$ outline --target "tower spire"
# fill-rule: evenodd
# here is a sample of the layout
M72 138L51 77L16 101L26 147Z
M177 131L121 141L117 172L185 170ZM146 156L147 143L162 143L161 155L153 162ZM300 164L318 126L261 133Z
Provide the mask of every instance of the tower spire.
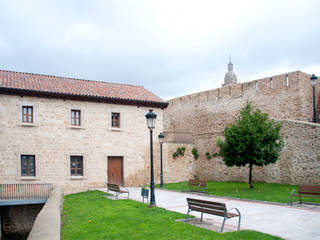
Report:
M237 77L233 71L233 65L231 61L231 55L229 52L229 60L228 67L228 71L225 76L224 81L223 86L230 84L237 83Z

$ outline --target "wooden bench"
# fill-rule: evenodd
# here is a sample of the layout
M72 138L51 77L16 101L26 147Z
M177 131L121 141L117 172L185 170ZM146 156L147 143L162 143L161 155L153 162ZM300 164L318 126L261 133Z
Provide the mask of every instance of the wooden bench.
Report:
M224 218L223 221L222 226L220 231L223 232L224 225L226 220L227 220L234 217L238 217L239 218L238 223L238 232L240 229L241 215L238 209L234 208L227 210L226 206L224 203L214 202L203 200L188 198L187 199L188 207L188 211L185 218L185 221L187 221L187 218L190 212L193 211L201 212L201 223L203 218L203 213L219 216ZM233 213L229 211L233 210L233 209L237 211L237 213Z
M121 190L119 185L108 183L107 184L107 192L112 191L116 193L116 199L118 199L119 195L123 193L127 193L128 195L128 200L129 198L129 193L128 189L124 190Z
M316 198L320 198L320 186L304 185L302 185L298 187L298 191L296 194L296 189L294 189L292 190L290 195L291 197L291 205L293 205L293 196L295 196L299 197L299 203L302 204L302 200L301 197L307 197Z
M207 186L207 181L203 180L198 180L190 179L188 182L188 188L190 192L195 191L201 193L201 192L203 193L207 193L208 195L208 190L206 184ZM182 191L186 191L185 190L186 187L184 183L182 186Z

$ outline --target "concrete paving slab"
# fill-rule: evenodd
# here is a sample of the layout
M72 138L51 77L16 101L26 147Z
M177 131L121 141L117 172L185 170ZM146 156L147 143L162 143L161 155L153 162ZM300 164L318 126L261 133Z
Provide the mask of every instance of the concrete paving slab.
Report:
M212 201L222 202L226 204L228 209L236 207L240 211L242 216L241 225L241 230L254 230L281 237L285 239L300 240L320 240L320 206L309 205L303 206L295 204L294 206L261 202L257 202L242 200L211 196L194 193L167 191L169 190L155 189L156 205L165 209L186 214L187 210L187 206L186 197L194 198ZM204 220L201 224L199 219L201 214L196 212L190 212L197 218L191 220L190 223L198 226L219 232L220 230L223 218L206 214L204 214ZM142 202L141 192L141 188L137 187L129 187L130 199ZM239 218L234 218L226 221L224 232L229 231L236 231ZM126 196L120 196L119 199L126 199ZM100 189L99 190L104 191L107 189Z

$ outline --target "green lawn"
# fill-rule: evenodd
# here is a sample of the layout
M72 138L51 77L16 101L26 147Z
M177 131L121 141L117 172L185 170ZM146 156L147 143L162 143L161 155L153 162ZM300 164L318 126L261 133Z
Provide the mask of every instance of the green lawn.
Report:
M158 207L150 208L145 204L130 200L111 200L104 197L105 193L97 191L89 191L65 196L64 209L62 219L63 224L62 229L62 240L103 240L112 239L117 240L126 239L137 239L141 240L146 239L163 239L167 240L174 239L215 239L254 240L259 239L263 240L270 239L280 239L280 238L253 231L244 231L224 233L222 234L193 226L182 222L178 222L174 220L184 218L183 214L167 211Z
M210 195L222 196L235 197L235 198L248 199L266 201L284 203L290 203L290 194L292 189L296 189L299 187L295 185L279 184L270 183L254 182L254 188L250 190L248 183L242 182L217 182L211 181L207 183L208 191ZM165 189L181 191L182 189L182 184L185 183L187 187L187 182L181 182L179 183L173 183L165 184L164 187ZM310 202L316 202L320 203L320 198L311 199L313 198L303 198L303 201ZM294 201L298 201L298 197L294 197ZM159 185L155 186L159 188Z

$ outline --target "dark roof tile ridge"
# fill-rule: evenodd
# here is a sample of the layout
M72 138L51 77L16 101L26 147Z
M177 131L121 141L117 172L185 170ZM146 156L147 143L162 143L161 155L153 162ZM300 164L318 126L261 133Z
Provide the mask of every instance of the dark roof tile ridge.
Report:
M27 72L14 71L10 70L6 70L0 69L0 72L6 72L17 73L30 75L34 75L48 77L64 79L67 79L79 81L83 81L97 83L103 83L117 85L126 86L130 86L144 88L142 85L127 84L121 83L116 83L104 81L91 80L78 78L66 77L59 76L46 74L35 73Z

